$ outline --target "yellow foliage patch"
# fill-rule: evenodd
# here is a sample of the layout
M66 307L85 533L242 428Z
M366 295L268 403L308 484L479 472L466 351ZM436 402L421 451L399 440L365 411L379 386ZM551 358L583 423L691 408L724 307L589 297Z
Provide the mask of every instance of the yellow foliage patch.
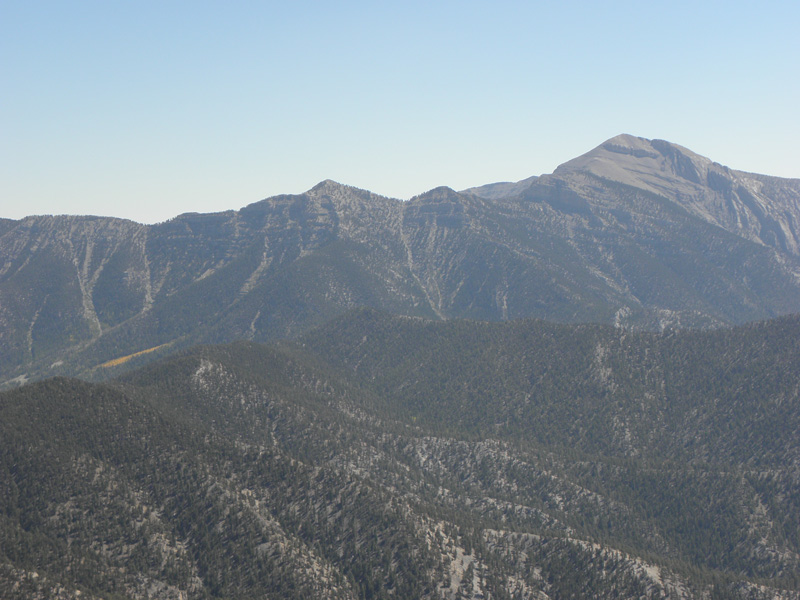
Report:
M106 362L99 365L99 367L104 368L108 368L120 365L136 357L155 351L168 345L169 344L164 344L148 349L144 350L125 356L110 360Z

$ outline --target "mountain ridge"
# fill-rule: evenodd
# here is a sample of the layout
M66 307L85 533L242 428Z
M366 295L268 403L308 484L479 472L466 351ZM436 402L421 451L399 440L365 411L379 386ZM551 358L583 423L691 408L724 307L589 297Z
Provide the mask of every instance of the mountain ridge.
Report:
M800 261L796 231L800 233L800 181L745 174L724 168L675 144L620 135L546 175L458 192L441 186L402 202L326 179L303 194L274 196L233 211L205 214L187 213L153 226L104 217L40 216L0 224L0 382L60 374L104 378L100 364L158 347L170 352L196 343L290 338L358 306L365 306L423 318L501 320L535 317L564 322L604 322L632 328L709 327L741 323L800 311Z
M734 170L719 164L684 147L664 140L650 140L626 134L611 138L594 149L557 167L550 177L566 177L579 173L604 178L662 195L678 203L695 215L739 235L797 255L800 251L798 234L800 227L797 216L800 211L800 179L786 179ZM776 203L769 193L762 193L771 180L781 182L788 193L781 195ZM700 189L704 183L709 189ZM779 203L789 203L782 207Z

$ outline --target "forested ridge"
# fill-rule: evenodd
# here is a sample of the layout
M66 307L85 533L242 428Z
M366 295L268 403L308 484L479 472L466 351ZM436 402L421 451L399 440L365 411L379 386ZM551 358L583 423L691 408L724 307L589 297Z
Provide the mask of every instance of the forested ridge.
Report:
M533 320L498 323L422 320L360 309L330 322L294 342L196 347L101 384L57 377L0 394L0 593L1 597L162 598L536 598L545 597L796 598L800 593L800 364L800 318L790 317L714 331L637 332L603 325L562 325Z

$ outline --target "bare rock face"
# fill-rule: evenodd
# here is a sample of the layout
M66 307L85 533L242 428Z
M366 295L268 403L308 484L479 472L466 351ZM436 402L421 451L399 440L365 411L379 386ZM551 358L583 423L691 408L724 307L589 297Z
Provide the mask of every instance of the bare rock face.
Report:
M0 241L0 340L3 350L3 363L34 362L46 355L71 347L77 347L99 337L105 329L123 322L144 310L152 303L153 287L146 252L147 227L130 221L90 217L63 216L59 217L29 217L18 222L3 235Z
M188 213L154 226L94 217L36 217L0 222L0 382L75 372L104 377L106 363L131 364L195 343L240 339L267 340L295 336L347 310L363 305L399 314L439 319L468 318L489 321L533 317L565 322L603 322L646 329L717 326L767 318L800 311L800 181L736 172L668 142L622 135L559 167L554 173L507 184L493 184L460 192L441 187L404 202L327 180L303 194L275 196L234 211L212 214Z
M648 140L628 135L621 135L611 139L589 152L560 166L553 174L568 180L576 175L587 174L652 192L671 200L697 217L747 239L752 240L796 256L800 253L800 180L788 180L732 170L678 145L662 140Z

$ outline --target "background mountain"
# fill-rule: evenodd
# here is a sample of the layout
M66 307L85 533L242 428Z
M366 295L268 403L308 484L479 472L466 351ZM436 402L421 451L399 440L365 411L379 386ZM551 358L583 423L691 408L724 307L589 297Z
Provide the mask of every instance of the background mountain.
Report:
M196 348L101 384L56 377L0 394L0 596L8 598L115 598L576 598L797 598L800 594L800 403L800 319L795 317L713 331L633 332L606 325L567 325L531 320L502 323L422 320L359 309L308 333L296 342L267 347L251 343Z
M41 216L0 223L0 379L18 381L63 373L98 378L108 376L108 360L130 366L196 343L249 339L259 341L292 337L360 305L400 314L440 319L466 318L492 321L534 317L563 322L602 322L643 329L736 324L800 311L800 181L736 172L668 142L620 135L545 176L458 192L440 187L404 203L326 180L304 194L270 198L235 211L213 214L186 214L152 227L118 219L71 216Z

